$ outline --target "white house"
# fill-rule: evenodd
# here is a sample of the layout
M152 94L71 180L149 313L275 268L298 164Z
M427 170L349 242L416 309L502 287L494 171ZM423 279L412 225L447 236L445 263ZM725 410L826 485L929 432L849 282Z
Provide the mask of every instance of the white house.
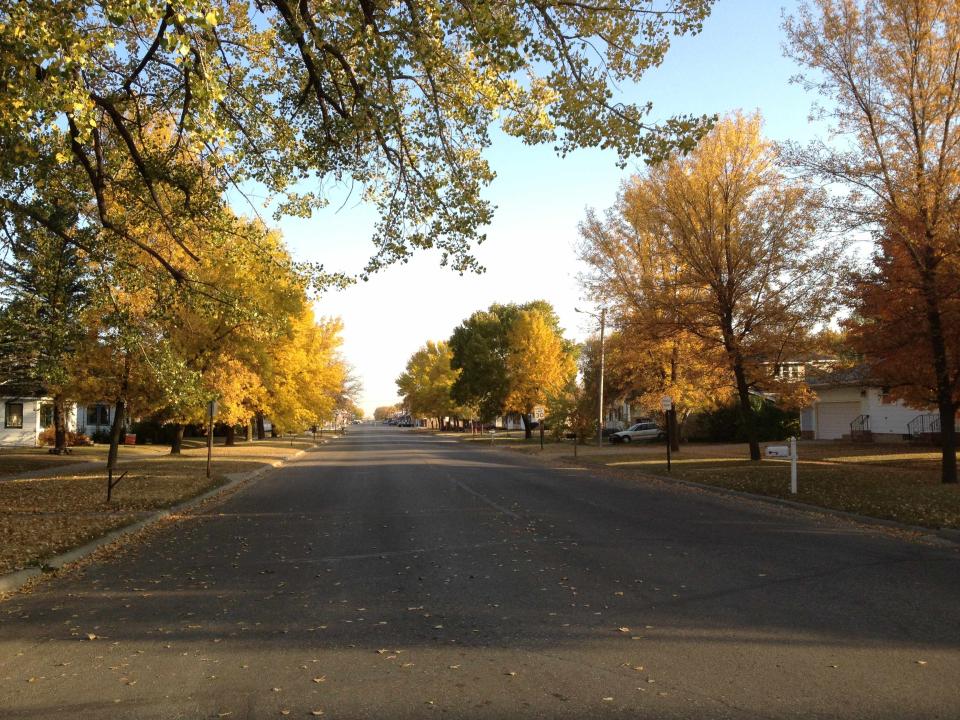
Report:
M77 431L91 437L98 432L109 432L115 411L113 404L100 402L96 403L81 404L77 406L76 419Z
M823 375L819 378L811 378L807 381L817 398L813 405L801 411L801 433L803 437L821 440L843 439L888 441L899 441L928 436L939 430L937 415L928 410L914 408L899 400L891 402L883 388L870 380L867 369L860 366Z
M0 398L3 416L0 428L0 447L35 447L38 443L38 436L45 429L53 426L53 400L49 397L27 396L5 396ZM76 409L72 406L67 407L67 427L72 432L76 426Z

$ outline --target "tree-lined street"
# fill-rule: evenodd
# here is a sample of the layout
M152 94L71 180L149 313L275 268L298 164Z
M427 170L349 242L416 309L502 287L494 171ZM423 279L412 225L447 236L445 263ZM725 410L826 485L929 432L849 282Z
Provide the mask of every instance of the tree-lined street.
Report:
M6 718L79 717L162 718L312 716L344 717L471 717L952 718L960 712L955 680L960 667L960 621L954 607L960 586L956 548L918 543L832 518L653 481L628 483L572 466L549 467L522 455L393 428L363 427L244 488L228 498L152 531L142 542L0 605L0 702Z

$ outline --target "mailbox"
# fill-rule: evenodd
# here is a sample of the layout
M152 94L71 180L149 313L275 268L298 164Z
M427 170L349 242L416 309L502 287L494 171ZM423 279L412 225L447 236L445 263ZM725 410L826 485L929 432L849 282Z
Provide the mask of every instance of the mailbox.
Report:
M784 445L771 445L766 448L766 457L775 457L790 458L790 450L788 446Z

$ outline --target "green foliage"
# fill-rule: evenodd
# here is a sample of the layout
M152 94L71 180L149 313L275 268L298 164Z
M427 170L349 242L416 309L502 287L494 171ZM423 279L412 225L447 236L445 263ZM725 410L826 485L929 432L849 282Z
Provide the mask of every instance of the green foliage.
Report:
M738 404L727 404L713 410L706 411L696 418L690 436L691 440L715 442L747 442L749 438L743 423L742 414ZM754 416L754 425L759 442L776 441L785 440L790 437L800 437L800 421L798 412L780 408L772 402L753 396L751 400Z
M649 121L651 105L617 102L615 87L636 81L661 62L673 36L698 32L713 0L664 0L584 6L561 1L466 4L449 0L412 0L405 3L218 0L66 0L54 3L6 3L0 17L0 66L5 67L0 115L0 207L54 226L49 213L33 204L33 188L61 170L72 172L85 221L162 263L174 276L186 277L194 249L185 221L202 219L222 204L225 189L257 184L275 199L279 213L305 216L328 201L324 187L354 182L382 213L368 272L406 257L417 248L438 247L445 263L462 272L479 268L469 248L493 212L480 193L494 176L482 154L494 124L529 143L553 143L562 154L580 147L610 147L625 161L632 156L660 159L673 150L690 150L711 119L679 116L657 125ZM160 218L180 246L176 253L135 235L135 219L143 214ZM344 280L335 274L321 274L320 282Z
M5 256L0 257L0 385L26 392L35 392L39 389L51 394L61 391L70 381L70 358L83 340L84 331L82 315L88 302L90 278L86 262L77 250L61 238L38 227L13 223Z
M475 312L453 331L449 344L452 354L451 367L461 372L451 388L451 395L458 404L476 407L483 421L488 421L507 410L511 392L518 387L511 376L508 360L512 350L510 338L511 331L524 313L532 313L540 317L547 331L561 338L562 351L565 356L574 352L573 346L563 339L556 314L549 302L536 300L523 304L492 304L488 310Z

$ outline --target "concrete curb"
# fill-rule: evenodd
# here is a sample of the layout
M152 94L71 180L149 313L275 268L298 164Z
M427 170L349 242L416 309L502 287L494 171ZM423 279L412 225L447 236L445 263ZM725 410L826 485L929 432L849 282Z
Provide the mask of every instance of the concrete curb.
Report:
M124 536L129 535L172 515L178 514L199 504L221 493L226 492L251 481L305 454L308 450L301 450L293 454L270 462L263 467L244 473L227 474L228 482L168 508L156 511L149 517L114 530L86 544L59 554L41 562L39 566L27 568L0 576L0 594L14 593L34 578L44 573L60 569L89 555L101 547L109 544ZM312 447L319 447L319 443Z

